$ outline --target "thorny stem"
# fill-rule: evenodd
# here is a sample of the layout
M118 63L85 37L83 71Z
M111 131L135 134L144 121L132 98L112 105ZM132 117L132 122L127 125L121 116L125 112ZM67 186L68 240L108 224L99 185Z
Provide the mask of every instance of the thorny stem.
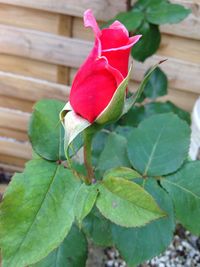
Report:
M93 177L94 179L94 174L92 164L92 141L93 135L86 132L84 134L84 163L87 170L87 177L85 177L85 183L87 184L91 184L92 182Z

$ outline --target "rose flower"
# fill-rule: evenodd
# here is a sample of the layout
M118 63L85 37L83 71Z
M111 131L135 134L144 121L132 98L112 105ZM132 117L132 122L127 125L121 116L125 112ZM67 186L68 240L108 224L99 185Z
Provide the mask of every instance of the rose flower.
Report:
M131 47L140 39L141 35L130 37L125 26L118 21L116 21L109 27L102 30L101 31L91 10L86 10L84 14L84 26L92 28L95 36L94 46L89 55L78 71L73 81L70 93L69 101L60 113L60 118L66 130L66 142L68 146L77 135L92 124L99 124L103 125L119 118L122 114L126 96L126 91L128 80L128 64Z
M84 23L85 27L90 27L93 29L95 36L95 44L90 54L77 73L73 82L69 99L71 106L76 113L90 122L93 123L97 117L101 114L108 105L118 87L127 75L128 71L128 61L131 47L140 39L141 35L134 36L129 38L127 29L119 21L115 21L110 27L100 30L94 17L91 10L87 10L84 14Z

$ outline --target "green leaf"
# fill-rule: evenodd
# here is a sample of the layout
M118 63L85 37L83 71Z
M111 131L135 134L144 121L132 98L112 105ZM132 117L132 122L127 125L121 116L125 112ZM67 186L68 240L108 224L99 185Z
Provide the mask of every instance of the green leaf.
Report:
M128 138L128 142L127 146L129 159L133 167L145 176L156 176L165 175L173 172L177 170L183 163L186 158L187 158L190 141L190 128L185 122L181 120L175 115L171 113L163 114L155 115L141 122L138 128L134 129Z
M130 162L129 162L126 149L127 143L126 139L122 136L119 135L115 133L110 133L106 141L105 145L100 155L97 167L97 169L101 171L102 173L107 170L116 167L124 166L128 167L130 166Z
M136 266L145 261L163 252L167 248L171 241L173 237L173 232L175 227L172 201L166 192L162 189L160 187L154 179L147 179L145 185L145 189L155 198L159 205L167 214L167 216L152 222L143 227L135 228L124 228L113 224L112 229L113 241L116 247L129 266Z
M132 66L131 66L129 70L128 74L118 87L113 96L111 100L107 106L99 115L96 119L95 122L98 124L102 125L104 124L113 122L119 119L123 112L124 105L125 101L125 94L130 77Z
M94 208L90 214L85 218L82 225L82 229L87 236L97 245L102 246L112 246L112 239L111 226L111 222L101 215L97 208Z
M134 33L137 34L142 34L142 37L139 42L135 44L131 51L131 56L132 54L133 58L139 61L144 62L145 60L146 59L152 55L158 50L160 43L161 37L160 32L158 26L153 24L149 24L146 22Z
M144 106L145 110L145 116L146 118L156 114L159 114L172 112L178 116L181 119L185 121L190 125L191 121L191 117L190 113L178 107L171 102L169 101L165 101L167 102L153 102L149 103Z
M92 141L92 152L93 160L93 164L95 167L98 163L98 161L100 154L101 154L104 147L107 139L108 137L108 133L103 131L99 131L94 137Z
M134 10L140 10L144 12L146 12L147 8L149 8L149 6L155 6L161 4L159 3L164 3L167 1L165 0L139 0L134 4L133 9Z
M99 195L96 202L97 207L103 215L105 217L116 224L126 227L135 227L142 226L152 221L165 216L165 214L159 207L151 195L145 191L142 187L135 183L122 178L112 177L109 176L104 178L102 184L99 185Z
M167 93L168 82L167 77L163 71L158 67L153 71L153 72L150 77L145 86L144 91L144 95L149 98L154 99L158 98L157 97L166 95Z
M141 121L148 118L153 115L159 114L172 112L177 115L183 120L185 120L190 126L191 120L190 116L191 117L190 113L178 107L169 101L166 102L154 102L148 103L143 106L134 106L130 109L128 113L123 116L120 120L120 125L127 125L137 127Z
M141 24L144 18L144 14L141 11L137 10L132 10L128 12L123 12L119 13L116 17L109 21L108 22L104 27L108 26L116 20L120 21L126 27L128 31L132 31L137 29Z
M146 104L145 106L141 105L142 106L133 106L129 109L127 113L125 113L123 117L120 118L119 123L121 125L124 127L128 127L132 126L137 127L140 122L146 118L145 108Z
M74 225L71 229L68 235L60 245L58 248L57 248L52 252L45 258L39 262L31 266L32 267L81 267L85 266L86 261L87 257L87 242L85 237L81 231Z
M106 172L105 175L106 179L108 177L118 177L123 178L129 180L131 180L137 178L142 178L141 174L140 174L135 170L125 167L117 167L119 168L114 168Z
M173 112L175 114L181 119L185 121L190 125L191 123L191 114L188 112L182 109L171 102L169 101L165 102L167 103L162 103L165 104L165 108L167 109L168 107L168 110Z
M29 162L26 166L24 173L15 175L4 196L3 202L0 207L0 242L3 254L3 267L20 267L32 264L43 258L60 244L69 231L74 220L73 203L76 192L80 186L80 182L75 178L72 172L60 165L46 161L42 159L37 159Z
M32 159L41 159L41 156L37 154L33 149L32 151Z
M176 173L161 179L161 182L163 186L169 193L174 203L175 212L177 220L181 222L187 229L195 234L200 235L200 161L194 161L196 162L191 162L184 165L182 169Z
M61 159L65 159L65 157L63 148L64 132L63 128L59 120L59 111L63 108L64 104L63 102L56 100L40 100L35 104L33 114L32 114L29 126L28 134L33 147L34 151L43 158L54 161Z
M126 126L117 126L115 130L115 134L116 133L126 138L126 140L129 136L133 128L134 127Z
M78 192L77 193L74 203L74 214L80 226L81 224L83 219L89 214L93 207L95 203L98 193L98 189L96 185L91 185L89 186L85 184L82 184Z
M150 23L154 24L158 24L158 25L162 24L171 23L177 23L181 21L187 17L191 12L191 10L189 9L187 9L180 5L176 4L172 4L168 2L159 2L161 3L157 4L150 5L146 12L146 18Z

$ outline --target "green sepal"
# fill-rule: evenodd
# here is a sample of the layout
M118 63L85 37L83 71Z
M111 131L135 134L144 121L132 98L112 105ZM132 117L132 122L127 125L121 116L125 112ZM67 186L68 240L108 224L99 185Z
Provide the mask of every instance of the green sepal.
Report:
M140 97L146 85L149 80L149 79L151 76L151 75L155 69L160 65L158 64L161 64L166 60L162 61L161 61L152 67L146 75L140 85L136 93L131 96L130 97L126 99L123 111L123 114L122 115L126 114L137 101Z
M64 144L64 148L66 155L66 156L69 160L69 147L70 145L75 139L80 134L87 128L91 125L91 123L85 119L75 113L72 108L69 102L65 105L65 106L60 113L60 119L65 129Z
M123 112L124 104L125 103L126 91L130 77L132 66L131 66L129 70L128 74L124 80L121 83L115 92L109 104L108 105L101 113L96 119L95 121L97 124L101 124L101 125L113 122L120 118Z

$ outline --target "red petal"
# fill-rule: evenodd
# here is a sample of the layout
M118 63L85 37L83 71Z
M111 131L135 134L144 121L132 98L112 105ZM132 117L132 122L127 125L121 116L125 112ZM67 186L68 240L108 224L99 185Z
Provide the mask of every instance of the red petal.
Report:
M125 78L127 76L128 70L129 55L130 53L131 47L140 39L141 35L139 35L129 38L129 43L124 46L119 47L115 48L111 48L106 50L102 50L102 56L105 56L112 67L118 69L122 74Z
M122 29L113 29L107 28L102 30L102 34L100 37L101 44L102 48L102 50L113 48L117 48L125 45L128 44L129 40L128 36L126 35Z
M125 26L120 22L117 20L116 21L112 23L109 27L111 29L121 29L127 37L129 37L129 33Z
M96 118L107 106L112 98L112 97L118 86L122 82L123 78L118 71L109 66L107 60L104 58L100 58L92 63L89 67L86 64L82 67L84 71L84 79L79 80L79 76L78 73L71 88L70 97L70 103L73 108L75 112L92 123Z

